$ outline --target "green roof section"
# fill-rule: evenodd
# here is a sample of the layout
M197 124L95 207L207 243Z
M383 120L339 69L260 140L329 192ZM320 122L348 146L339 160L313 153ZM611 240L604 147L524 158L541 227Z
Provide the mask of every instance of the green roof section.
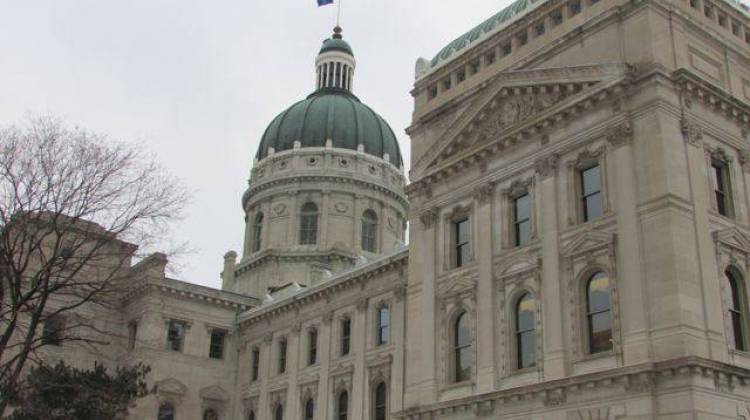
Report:
M364 146L364 152L382 159L388 153L390 162L399 168L404 165L397 139L392 129L383 118L347 90L332 88L324 88L313 93L303 100L296 103L277 116L270 124L263 135L256 158L260 160L268 156L269 147L278 152L293 149L295 141L299 141L302 148L311 147L325 147L327 140L331 138L334 148L357 150L360 144Z
M353 51L351 47L347 42L342 39L333 38L329 38L324 41L319 54L332 51L338 51L346 53L353 56Z
M434 68L447 61L459 52L483 39L489 34L508 26L514 21L549 0L516 0L510 5L468 32L453 41L441 50L431 61L431 68Z

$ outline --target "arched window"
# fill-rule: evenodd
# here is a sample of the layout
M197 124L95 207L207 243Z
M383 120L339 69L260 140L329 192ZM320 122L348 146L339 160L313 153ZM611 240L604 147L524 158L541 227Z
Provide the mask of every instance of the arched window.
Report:
M610 291L610 281L608 275L603 272L598 272L589 278L586 291L587 307L588 339L589 349L590 354L608 351L612 350L613 345L612 340L612 325Z
M274 416L274 420L283 420L283 406L279 404L276 408L275 411Z
M254 411L250 411L248 415L248 420L256 420L255 414Z
M729 316L731 323L731 327L732 337L730 337L730 344L736 349L742 351L747 351L745 328L745 313L746 303L743 298L744 288L740 277L735 270L729 269L725 272L725 284L726 302L728 306Z
M318 215L318 208L314 203L308 202L302 206L301 212L300 229L300 245L313 245L317 243Z
M253 252L257 252L260 251L262 244L262 232L264 216L263 213L258 213L254 219L253 230Z
M387 412L387 387L384 382L380 382L375 388L374 403L374 420L386 420Z
M304 413L304 420L313 420L314 418L314 402L312 398L309 398L305 404Z
M471 332L469 326L469 318L466 312L462 312L456 319L454 326L454 378L455 382L462 382L470 379L471 375Z
M370 252L376 252L377 240L377 214L372 210L367 210L363 213L362 220L362 250Z
M218 415L216 411L212 409L208 409L204 411L203 420L218 420Z
M383 306L378 309L377 314L377 345L383 345L388 344L389 340L390 326L390 311L388 306Z
M159 407L157 419L160 420L175 420L175 409L172 404L168 402L163 402Z
M337 406L337 420L348 420L348 394L345 390L339 394Z
M536 340L535 333L536 299L527 291L518 301L516 308L516 343L517 353L516 355L517 361L516 365L519 370L536 366Z

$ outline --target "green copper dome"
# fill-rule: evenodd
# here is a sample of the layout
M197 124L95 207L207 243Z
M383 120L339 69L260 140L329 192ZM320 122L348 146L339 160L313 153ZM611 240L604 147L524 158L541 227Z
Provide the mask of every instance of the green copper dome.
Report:
M327 52L334 51L338 51L346 53L353 56L353 51L351 47L347 42L342 39L333 38L329 38L324 41L319 53L321 54Z
M365 153L381 158L388 153L391 164L402 167L402 158L397 140L392 130L385 120L363 103L354 95L343 89L325 88L319 90L288 108L273 120L263 135L257 156L259 160L266 157L270 147L277 152L293 149L295 141L299 141L302 147L325 147L327 139L331 139L335 148L357 150L359 145L363 145Z

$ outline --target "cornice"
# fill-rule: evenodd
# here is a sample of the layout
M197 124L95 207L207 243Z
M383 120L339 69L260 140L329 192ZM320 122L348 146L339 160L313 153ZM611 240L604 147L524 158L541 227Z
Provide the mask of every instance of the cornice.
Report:
M246 260L240 262L235 269L235 276L241 274L261 265L265 264L271 261L302 262L319 261L332 258L337 258L353 264L357 259L357 255L340 250L335 249L323 250L313 250L287 251L276 249L266 249Z
M342 184L350 184L360 188L368 188L384 194L394 199L407 209L409 208L409 203L405 194L397 192L392 188L383 184L376 183L348 176L325 175L315 174L298 174L294 175L287 175L278 177L255 184L251 184L247 190L243 195L242 206L246 209L254 196L270 189L286 185L305 183L313 183L328 182Z
M236 311L245 311L261 304L259 299L249 296L239 296L244 302L226 297L219 297L215 296L195 290L196 285L186 283L168 279L169 282L178 282L189 287L189 289L185 289L173 286L166 283L144 282L134 287L123 299L124 305L143 295L147 295L151 293L162 293L196 301L202 301L214 305L230 308ZM219 290L211 289L214 293L227 295L230 293Z
M585 393L590 389L620 388L631 394L649 392L659 386L659 378L672 378L682 376L699 376L713 379L715 391L731 394L738 385L747 386L750 382L750 370L727 364L696 357L685 357L661 362L642 364L564 378L460 399L430 404L404 410L395 414L394 418L400 420L420 420L426 418L435 418L446 413L464 411L468 412L480 410L490 414L504 406L516 405L521 402L538 401L547 406L557 405L565 401L568 395Z
M377 275L403 268L408 262L408 248L404 248L369 264L341 274L326 282L310 288L296 295L275 303L253 309L238 316L238 322L241 327L252 325L269 318L274 317L328 297L342 290L350 288ZM394 283L394 288L400 284Z
M675 84L685 96L682 101L687 101L686 106L690 107L693 100L699 101L705 105L711 107L720 112L730 119L736 121L744 131L750 129L750 104L735 97L721 88L709 82L687 69L681 68L674 72L673 76Z

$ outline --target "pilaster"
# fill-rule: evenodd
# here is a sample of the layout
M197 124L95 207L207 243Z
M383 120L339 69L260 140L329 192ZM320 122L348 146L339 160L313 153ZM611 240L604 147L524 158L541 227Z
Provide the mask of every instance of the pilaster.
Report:
M493 286L493 266L492 262L493 246L492 223L492 205L494 193L494 185L488 184L480 187L475 191L476 211L476 222L473 227L476 234L477 257L479 274L477 289L477 331L482 333L477 334L476 390L480 393L493 391L496 377L495 344L495 310Z

